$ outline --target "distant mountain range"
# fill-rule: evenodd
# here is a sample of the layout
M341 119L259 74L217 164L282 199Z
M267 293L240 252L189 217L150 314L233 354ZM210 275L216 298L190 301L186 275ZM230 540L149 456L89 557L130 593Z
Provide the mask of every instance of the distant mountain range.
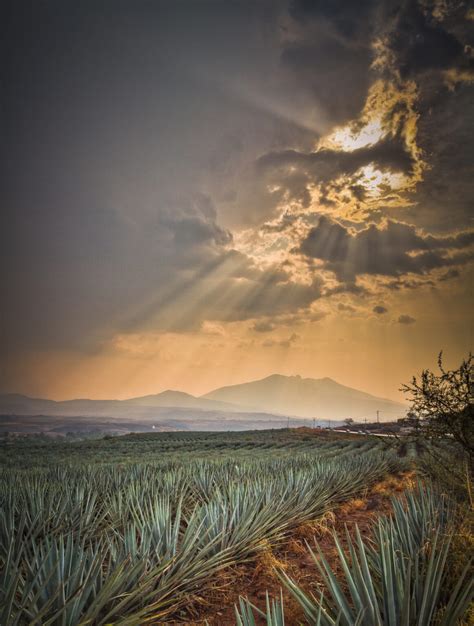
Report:
M10 394L0 395L0 414L29 415L43 415L73 417L81 416L98 417L110 417L130 419L149 419L160 416L164 411L168 415L170 409L186 409L187 416L193 412L219 412L232 413L246 410L246 409L222 402L198 398L183 392L169 390L158 394L124 400L101 400L79 399L60 401L33 398L17 394Z
M339 420L351 417L357 421L376 419L376 410L380 411L380 421L389 421L403 416L406 408L403 404L369 394L340 384L329 378L315 379L275 374L256 381L219 388L200 397L178 391L168 390L157 394L123 400L95 400L83 399L60 401L32 398L17 394L0 394L0 414L30 416L34 415L104 417L131 419L158 419L165 414L169 418L173 408L183 416L183 411L190 420L195 413L197 420L204 412L211 413L214 419L228 419L231 413L270 414L277 416Z

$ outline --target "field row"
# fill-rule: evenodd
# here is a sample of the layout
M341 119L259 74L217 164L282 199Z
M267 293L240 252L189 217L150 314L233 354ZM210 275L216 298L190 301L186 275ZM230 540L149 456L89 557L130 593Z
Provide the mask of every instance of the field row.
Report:
M0 467L17 468L24 468L24 459L28 458L28 467L47 467L60 463L85 463L92 464L150 462L173 458L180 459L207 459L221 457L254 457L256 453L271 458L299 453L313 453L326 458L356 451L382 450L390 446L390 442L374 438L356 437L350 439L338 438L330 433L321 435L316 431L303 432L282 430L237 433L179 433L135 434L119 437L106 437L100 440L88 441L55 441L26 437L0 441Z
M208 460L193 460L169 454L154 462L123 465L58 465L49 469L3 471L0 475L0 622L14 626L18 624L45 624L68 626L83 624L142 624L149 619L164 620L173 615L196 594L201 594L219 570L252 557L261 550L280 541L296 526L307 520L317 518L337 503L346 499L405 463L391 451L380 452L378 443L329 442L310 452L300 452L294 449L284 458L254 454L252 459L214 456Z

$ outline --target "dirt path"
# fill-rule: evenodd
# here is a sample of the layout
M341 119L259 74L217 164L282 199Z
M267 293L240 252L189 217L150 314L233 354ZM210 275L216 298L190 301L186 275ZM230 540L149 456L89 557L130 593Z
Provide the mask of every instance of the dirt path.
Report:
M187 624L191 626L235 626L234 604L238 603L239 596L247 597L251 602L260 608L264 607L267 589L271 597L280 597L281 584L275 573L275 567L282 569L306 591L319 595L322 585L320 575L305 545L306 540L311 545L315 537L334 571L338 573L338 561L332 535L333 530L337 531L344 547L347 543L344 530L346 526L352 537L357 524L363 536L369 532L378 516L391 513L390 497L414 486L414 472L410 471L390 476L376 484L358 497L348 501L327 514L321 519L309 522L296 529L287 540L276 548L269 548L258 555L256 559L243 565L231 568L217 578L214 587L195 603L187 614L183 613L180 621L172 624ZM303 611L287 590L283 589L286 619L288 624L296 624L303 621ZM267 623L263 619L256 624Z

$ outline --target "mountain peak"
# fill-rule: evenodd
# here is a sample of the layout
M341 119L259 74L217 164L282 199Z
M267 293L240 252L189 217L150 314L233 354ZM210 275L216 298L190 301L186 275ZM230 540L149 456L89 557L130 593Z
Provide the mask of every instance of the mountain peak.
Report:
M300 374L288 375L278 373L274 373L267 376L261 379L254 380L243 384L250 384L256 382L267 380L285 380L304 381L321 382L325 382L339 384L341 384L329 377L316 378L306 377L301 376Z
M197 401L197 397L182 391L168 389L159 393L132 398L125 400L126 403L143 406L180 406L183 404L188 405Z
M190 394L179 390L168 389L166 390L165 390L160 393L156 394L156 396L163 396L170 395L188 397L195 397Z

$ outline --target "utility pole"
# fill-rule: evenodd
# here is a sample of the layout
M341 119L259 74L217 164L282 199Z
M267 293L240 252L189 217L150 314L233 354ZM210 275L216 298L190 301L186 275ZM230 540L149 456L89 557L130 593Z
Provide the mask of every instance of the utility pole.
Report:
M377 423L380 423L379 416L379 412L380 414L379 410L376 411L377 415Z

